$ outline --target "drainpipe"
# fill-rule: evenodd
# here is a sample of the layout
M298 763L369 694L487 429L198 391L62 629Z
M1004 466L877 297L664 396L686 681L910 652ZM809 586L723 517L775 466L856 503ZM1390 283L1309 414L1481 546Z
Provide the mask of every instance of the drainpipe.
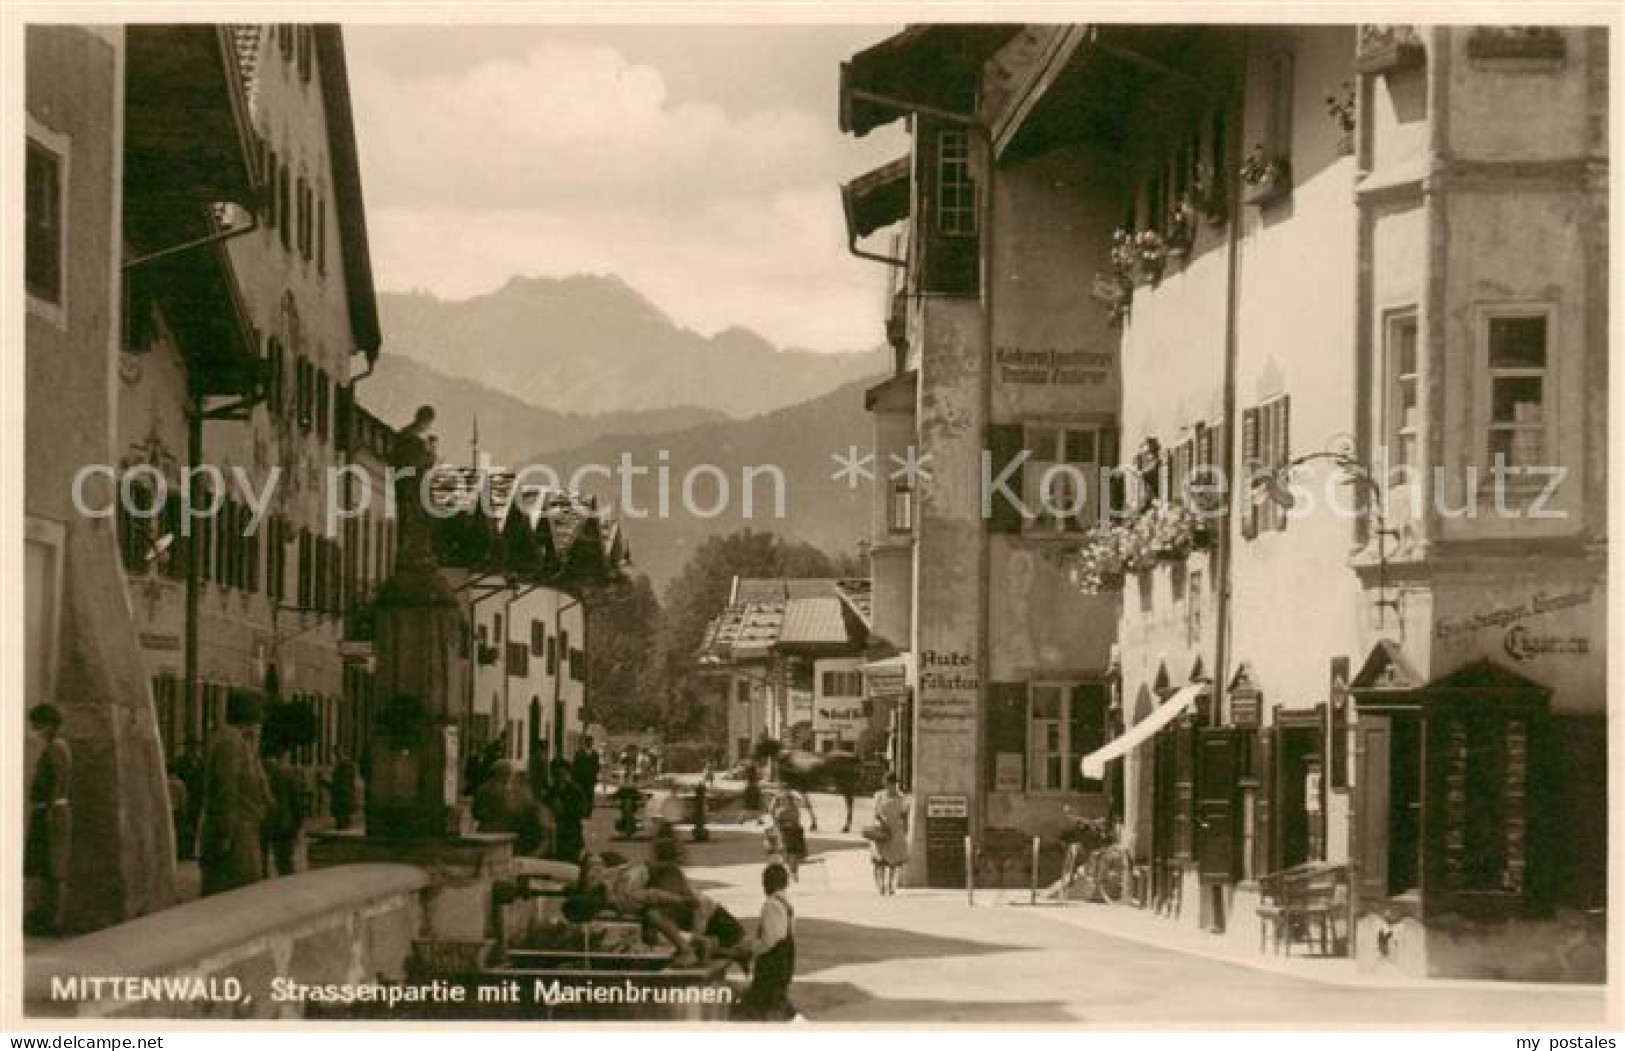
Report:
M259 227L258 215L251 209L244 209L249 216L246 225L220 230L196 239L168 247L125 261L122 265L123 270L128 271L152 262L199 248L223 243L256 231Z
M1224 447L1222 454L1226 472L1231 472L1238 438L1236 414L1239 343L1238 316L1239 294L1239 253L1244 215L1240 179L1233 175L1234 167L1227 156L1221 161L1230 169L1228 206L1230 217L1227 250L1225 343L1223 393ZM1238 489L1232 476L1226 497L1229 511L1216 548L1216 611L1213 698L1215 716L1221 713L1225 704L1231 654L1232 568L1235 498ZM1245 98L1240 88L1244 85L1249 51L1247 30L1242 29L1238 79L1232 86L1231 103L1240 118L1236 123L1238 132L1244 132ZM1232 135L1229 149L1232 155L1244 135Z

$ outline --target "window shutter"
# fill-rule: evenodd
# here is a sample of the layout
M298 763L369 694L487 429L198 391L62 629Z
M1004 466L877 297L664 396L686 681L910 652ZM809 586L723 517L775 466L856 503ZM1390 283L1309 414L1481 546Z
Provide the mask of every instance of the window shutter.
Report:
M1068 781L1074 791L1099 792L1104 783L1097 779L1087 779L1083 776L1080 763L1081 758L1097 750L1106 743L1106 687L1100 684L1081 684L1071 690L1069 713L1069 740L1070 748Z
M1358 725L1355 761L1357 773L1356 788L1354 852L1358 896L1366 902L1386 900L1388 887L1388 824L1390 807L1390 718L1362 712Z
M1276 870L1278 866L1274 840L1274 764L1275 732L1273 728L1259 729L1254 772L1257 783L1254 856L1255 873L1267 874Z
M1290 460L1289 426L1290 416L1290 396L1284 396L1276 402L1277 417L1273 433L1275 448L1273 452L1273 465L1277 468L1284 468ZM1277 508L1274 524L1277 530L1282 531L1286 529L1288 518L1285 508Z
M1024 683L989 683L988 688L988 708L985 723L985 785L990 792L996 784L997 757L1001 752L1019 754L1022 758L1022 786L1028 784L1026 731L1027 727L1027 689Z
M1180 718L1173 733L1173 746L1175 768L1174 783L1174 816L1173 820L1174 856L1177 860L1190 860L1193 854L1194 777L1193 760L1194 734L1190 717L1186 715Z
M1254 501L1250 483L1260 460L1259 439L1259 411L1256 407L1244 410L1242 420L1242 447L1239 476L1242 520L1241 529L1244 539L1252 539L1258 534L1258 504Z
M1216 470L1211 481L1218 483L1222 482L1222 493L1214 499L1221 513L1221 523L1227 521L1231 505L1231 495L1235 490L1235 486L1231 464L1227 462L1226 443L1228 436L1228 422L1221 422L1212 426L1209 431L1210 462Z
M989 510L986 528L995 533L1020 533L1024 523L1022 509L1026 496L1023 486L1024 469L1017 466L1003 484L1015 496L1015 500L1006 497L1003 490L992 484L988 495ZM1019 424L993 424L987 428L987 448L989 456L989 479L998 479L1012 462L1019 458L1024 450L1023 426Z
M1110 424L1099 431L1099 459L1102 470L1110 471L1105 494L1106 506L1103 510L1106 516L1116 517L1126 509L1126 496L1123 474L1120 469L1119 458L1120 439L1118 427Z

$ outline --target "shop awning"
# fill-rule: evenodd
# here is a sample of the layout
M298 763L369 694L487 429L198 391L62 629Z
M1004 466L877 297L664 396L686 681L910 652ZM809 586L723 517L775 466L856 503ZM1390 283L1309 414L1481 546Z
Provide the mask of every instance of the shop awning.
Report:
M1121 757L1152 738L1192 705L1198 696L1210 687L1204 683L1193 683L1180 688L1148 716L1129 728L1125 733L1109 742L1103 747L1083 757L1080 763L1083 776L1089 779L1098 779L1104 776L1106 763Z
M856 178L841 187L842 197L849 233L855 238L865 237L906 217L910 207L910 157L904 156Z

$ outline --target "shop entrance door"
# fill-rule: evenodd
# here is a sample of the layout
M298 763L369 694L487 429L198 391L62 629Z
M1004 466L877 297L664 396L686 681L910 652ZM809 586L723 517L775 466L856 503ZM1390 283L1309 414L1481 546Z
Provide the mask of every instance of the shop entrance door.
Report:
M1292 868L1312 859L1313 822L1324 813L1324 798L1312 802L1308 797L1309 760L1321 758L1321 732L1318 720L1313 724L1279 724L1275 738L1275 795L1273 811L1276 832L1275 855L1272 860L1274 869Z
M1204 728L1199 731L1197 794L1197 847L1200 876L1209 880L1229 881L1235 878L1237 856L1236 841L1235 799L1238 785L1238 736L1236 730L1225 728Z

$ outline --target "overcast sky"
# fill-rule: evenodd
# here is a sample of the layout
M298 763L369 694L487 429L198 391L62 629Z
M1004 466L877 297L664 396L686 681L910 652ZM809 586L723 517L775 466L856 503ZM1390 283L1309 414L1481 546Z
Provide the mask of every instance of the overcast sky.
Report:
M450 299L493 290L513 275L619 274L683 325L705 333L743 324L782 344L827 351L866 348L880 343L883 268L848 255L837 185L906 151L900 124L855 140L836 128L839 61L896 30L895 26L703 27L351 26L346 35L376 281L382 290L424 289Z

